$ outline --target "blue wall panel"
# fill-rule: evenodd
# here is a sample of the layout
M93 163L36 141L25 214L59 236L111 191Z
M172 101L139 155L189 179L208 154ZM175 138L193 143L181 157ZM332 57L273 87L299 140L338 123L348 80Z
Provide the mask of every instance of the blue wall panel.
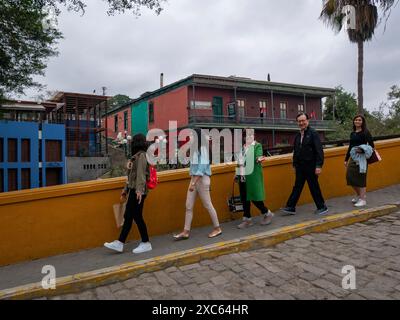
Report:
M17 169L17 180L18 190L22 189L22 169L30 169L30 188L36 188L40 186L39 169L39 143L41 143L42 175L42 185L46 187L45 176L45 168L54 167L61 168L62 174L60 183L66 183L65 162L65 129L64 125L50 124L42 124L42 140L39 140L39 131L40 127L39 123L33 122L24 122L8 121L0 120L0 136L3 140L3 162L0 162L0 169L3 169L3 181L4 191L8 191L8 169ZM45 140L60 140L62 144L62 162L45 162ZM17 139L17 162L8 162L8 139ZM22 162L21 151L22 139L26 139L30 140L30 162Z

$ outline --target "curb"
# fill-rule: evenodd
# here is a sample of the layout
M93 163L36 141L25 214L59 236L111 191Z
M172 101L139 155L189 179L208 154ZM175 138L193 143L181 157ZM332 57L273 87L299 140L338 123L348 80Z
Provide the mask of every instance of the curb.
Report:
M335 228L366 221L373 218L389 214L399 210L400 204L393 204L370 209L353 211L324 217L320 219L297 224L237 239L221 242L206 246L174 253L145 260L128 263L121 265L68 276L57 279L57 285L56 289L52 290L42 288L41 283L35 283L4 290L0 290L0 300L13 300L32 299L74 293L100 286L110 284L119 281L123 281L143 273L158 271L174 266L176 267L196 263L202 260L215 258L219 256L243 251L256 249L273 246L279 243L308 234L322 232Z

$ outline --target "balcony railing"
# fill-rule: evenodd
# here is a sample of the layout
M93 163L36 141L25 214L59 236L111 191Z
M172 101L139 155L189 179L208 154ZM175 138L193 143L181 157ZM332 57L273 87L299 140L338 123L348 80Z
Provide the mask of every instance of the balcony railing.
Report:
M235 117L227 116L205 116L193 115L189 117L189 124L224 126L228 127L229 125L242 126L250 125L253 126L275 129L294 128L298 128L297 120L293 119L278 119L255 117L240 117L237 121ZM317 129L333 129L334 124L332 121L318 120L310 120L310 125Z

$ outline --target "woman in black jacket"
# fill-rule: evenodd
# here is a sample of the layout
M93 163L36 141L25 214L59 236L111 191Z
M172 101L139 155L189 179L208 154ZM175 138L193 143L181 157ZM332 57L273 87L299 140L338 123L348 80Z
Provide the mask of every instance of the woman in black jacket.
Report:
M375 147L374 144L373 139L370 133L367 128L366 123L365 117L361 115L358 115L353 118L353 131L350 135L350 141L344 164L347 169L346 178L347 184L353 188L357 195L352 201L355 207L362 207L366 205L366 191L367 173L360 173L360 169L358 164L350 157L350 152L353 147L356 147L361 145L368 144L373 148Z

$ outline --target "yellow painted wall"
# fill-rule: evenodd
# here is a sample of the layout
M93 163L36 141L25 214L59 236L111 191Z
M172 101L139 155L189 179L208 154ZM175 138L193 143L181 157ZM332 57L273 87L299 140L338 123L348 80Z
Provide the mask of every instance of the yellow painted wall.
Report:
M115 226L112 205L118 202L120 191L124 183L124 178L115 178L100 180L0 194L0 265L4 265L101 246L105 242L118 238L119 231ZM151 191L145 203L145 218L151 236L172 233L182 228L184 222L186 193L189 182L188 169L159 173L160 183L156 189ZM264 164L264 175L267 206L274 210L284 206L293 186L294 176L291 164L291 155L270 157ZM400 183L400 138L375 143L384 161L370 166L368 176L368 191ZM347 147L325 150L325 163L320 181L325 199L350 194L352 190L346 186L345 178L344 157ZM234 165L219 165L213 167L211 195L221 222L232 219L225 203L231 193ZM201 206L199 198L195 207L193 227L211 224L209 216ZM298 204L312 201L307 186ZM138 233L134 224L131 234L131 239L138 238Z

